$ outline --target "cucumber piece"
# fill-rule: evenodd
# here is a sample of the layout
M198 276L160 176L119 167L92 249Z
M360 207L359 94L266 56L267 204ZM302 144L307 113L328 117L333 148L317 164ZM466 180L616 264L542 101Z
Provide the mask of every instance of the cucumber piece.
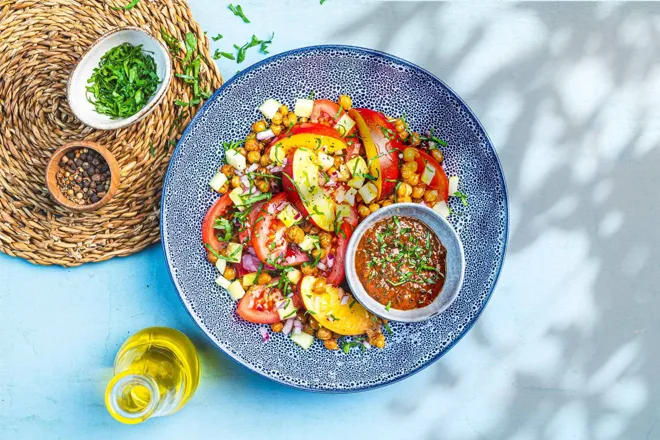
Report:
M291 333L290 339L301 347L306 350L313 344L315 338L311 335L304 332L298 333L300 334Z

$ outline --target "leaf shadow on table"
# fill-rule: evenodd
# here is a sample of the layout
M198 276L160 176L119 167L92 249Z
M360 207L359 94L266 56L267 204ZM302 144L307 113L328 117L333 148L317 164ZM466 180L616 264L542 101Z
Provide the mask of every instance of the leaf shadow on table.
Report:
M498 14L489 15L487 5L478 6L470 17L457 15L455 5L398 2L380 5L346 23L335 35L347 39L364 32L380 35L376 49L392 52L411 25L436 30L437 47L418 57L421 65L446 80L467 102L491 132L506 174L512 216L510 241L503 276L486 313L456 350L475 360L470 366L449 355L431 367L430 381L414 399L397 398L390 403L393 420L413 426L417 439L660 439L660 427L656 428L658 395L656 341L660 330L652 312L660 306L657 294L660 232L655 226L660 206L654 193L660 162L657 103L650 96L660 96L659 46L660 4L524 3L506 5L505 16L514 29L503 29ZM466 32L461 47L443 48L444 36L457 29ZM477 62L491 51L502 52L502 61ZM463 401L481 383L482 395ZM507 322L506 312L518 318L516 322ZM475 71L490 63L490 71ZM452 21L465 19L465 24L452 25ZM522 279L536 281L524 285Z

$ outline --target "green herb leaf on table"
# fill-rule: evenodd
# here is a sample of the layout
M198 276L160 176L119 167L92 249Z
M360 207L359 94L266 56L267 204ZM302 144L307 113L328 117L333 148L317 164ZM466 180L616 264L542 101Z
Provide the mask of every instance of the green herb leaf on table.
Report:
M120 7L112 7L110 8L116 11L122 10L127 11L132 9L138 4L140 0L132 0L132 1L124 6Z
M221 34L217 34L216 36L212 37L213 42L214 41L217 41L223 38L223 35Z
M236 16L240 17L243 21L245 23L250 23L250 21L245 15L242 10L242 7L239 5L234 6L233 4L229 4L228 8L229 8L232 13Z
M236 59L234 55L231 53L221 51L218 49L217 48L213 56L213 59L216 60L220 59L222 57L232 60L234 60Z

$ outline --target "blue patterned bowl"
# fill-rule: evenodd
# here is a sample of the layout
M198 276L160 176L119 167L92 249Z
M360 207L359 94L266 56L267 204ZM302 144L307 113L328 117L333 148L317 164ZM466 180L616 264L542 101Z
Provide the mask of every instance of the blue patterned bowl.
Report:
M402 379L424 368L448 351L471 327L485 306L495 286L503 260L507 241L508 211L504 179L496 153L483 128L464 102L440 80L418 66L381 52L349 46L318 46L294 50L271 57L246 69L223 85L204 106L187 128L172 157L162 195L161 224L162 241L172 278L184 305L197 323L218 347L238 362L261 375L290 386L315 391L345 392L370 389ZM336 99L341 92L350 95L356 107L368 107L393 115L405 114L413 130L420 131L430 128L450 145L444 149L446 174L460 176L461 190L468 194L468 206L463 206L460 200L451 200L452 213L449 220L463 243L466 263L464 281L460 292L450 307L436 317L422 323L392 323L386 347L362 352L355 348L347 354L340 351L328 351L318 341L306 352L279 333L264 343L255 325L244 321L235 314L235 304L224 290L214 283L216 269L207 262L201 242L201 222L206 211L218 197L207 186L224 157L222 143L243 138L260 115L257 109L266 98L274 98L291 106L296 98L307 97L312 90L317 98Z

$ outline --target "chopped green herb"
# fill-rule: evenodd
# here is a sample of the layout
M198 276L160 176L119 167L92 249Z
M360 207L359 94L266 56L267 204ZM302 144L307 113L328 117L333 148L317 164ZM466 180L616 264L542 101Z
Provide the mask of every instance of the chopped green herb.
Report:
M388 324L389 323L384 322L383 325L385 328L388 334L389 335L393 334L393 332Z
M356 303L356 301L354 298L349 305L349 309L353 307Z
M151 141L149 145L150 151L150 153L152 157L155 157L155 152L154 147L152 142Z
M245 23L250 23L250 21L245 15L242 10L242 7L239 5L233 6L235 5L231 4L228 7L232 13L236 16L240 17L243 21Z
M132 1L124 6L120 7L112 7L110 8L116 11L121 10L127 11L132 9L138 4L140 0L132 0Z
M391 301L388 301L388 303L385 308L387 312L388 311L389 311L391 307Z
M213 54L213 59L216 60L220 59L222 57L232 60L235 60L235 56L232 53L220 51L219 49L216 49L214 55Z
M98 66L93 71L86 88L88 101L93 105L97 113L109 116L113 119L130 117L142 109L157 89L161 81L157 74L157 66L153 57L143 50L141 45L135 46L128 43L123 43L109 50L102 56Z
M314 98L315 93L313 89L312 91L311 89L308 99L313 100Z
M237 55L236 59L237 63L242 63L245 59L247 50L252 47L259 46L260 44L260 52L264 54L268 54L269 53L267 49L269 44L271 44L274 37L274 32L268 40L260 40L256 35L252 35L252 40L240 47L234 43L234 46L237 50Z
M213 41L217 41L223 38L223 35L219 34L215 35L217 36L212 37Z
M454 194L454 196L460 198L462 202L463 205L467 207L468 206L467 197L469 197L465 193L458 191L457 190Z
M221 235L216 235L219 241L231 241L233 234L233 227L231 222L225 218L221 217L217 217L214 222L213 228L220 231L224 231L224 235L220 236Z

